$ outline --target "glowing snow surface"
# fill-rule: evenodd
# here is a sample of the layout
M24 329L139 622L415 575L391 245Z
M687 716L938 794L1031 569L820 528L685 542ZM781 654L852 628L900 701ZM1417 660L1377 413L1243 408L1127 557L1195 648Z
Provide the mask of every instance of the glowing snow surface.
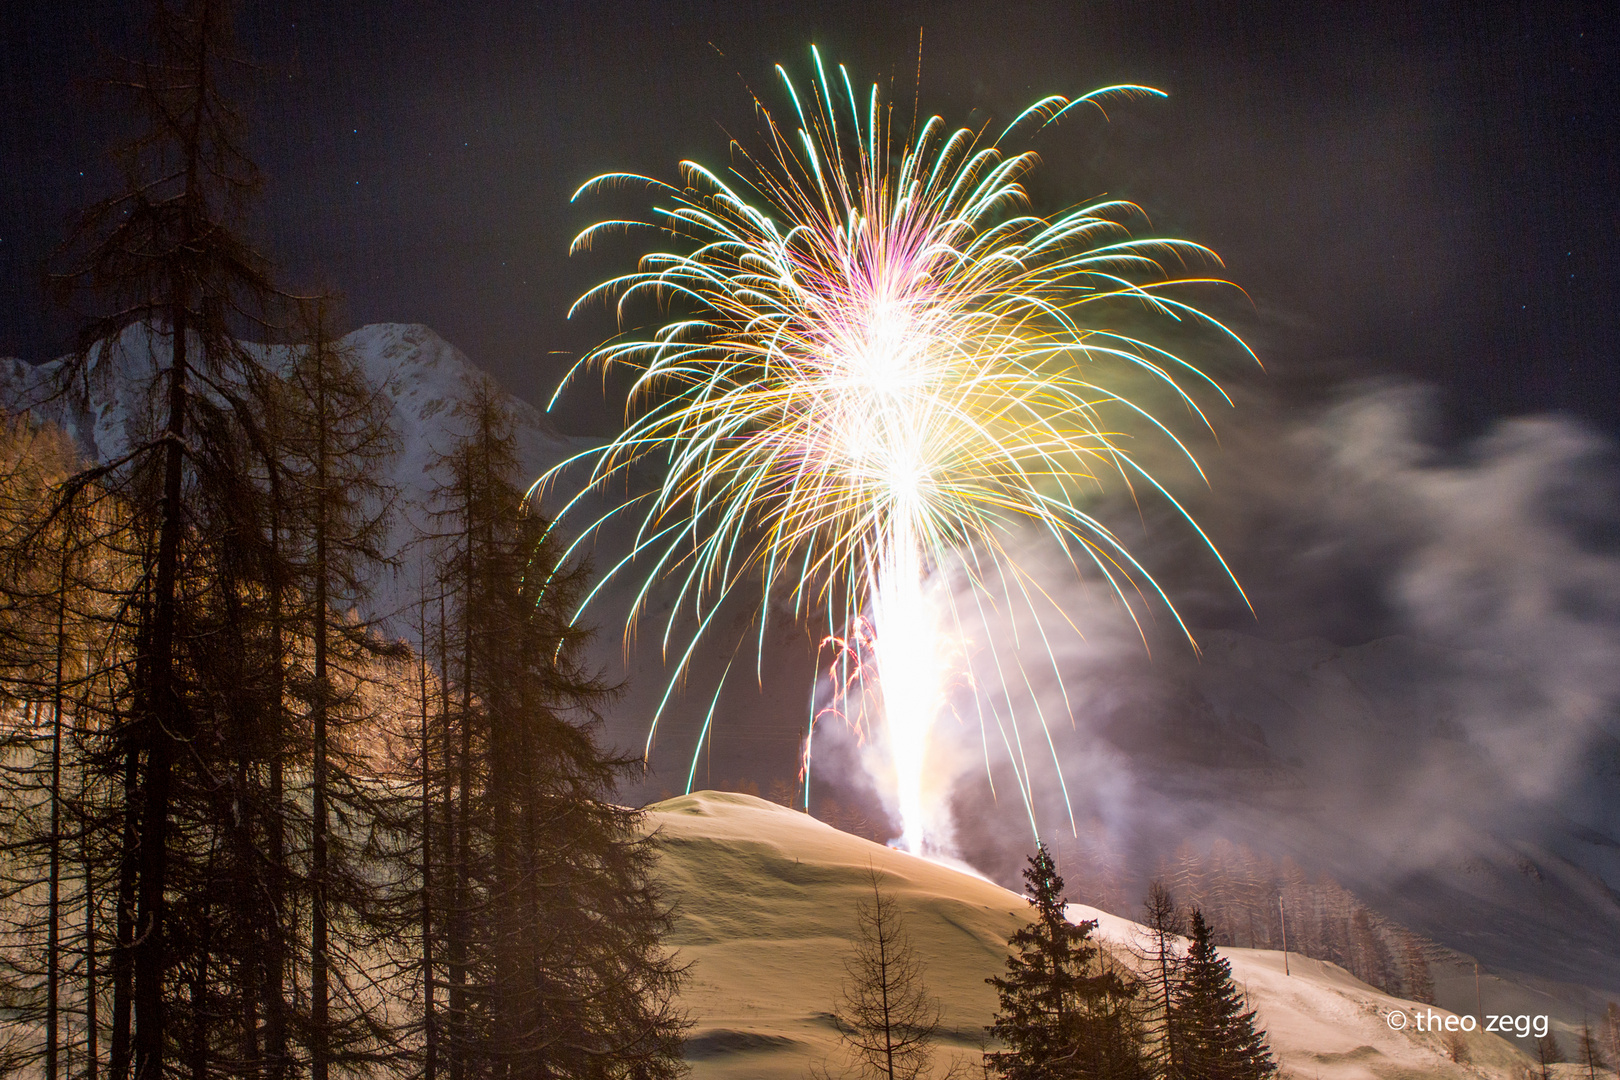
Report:
M838 831L805 815L743 794L700 792L653 805L648 816L662 843L661 875L680 910L672 943L694 968L683 1003L695 1022L688 1051L695 1079L803 1080L811 1063L843 1064L830 1018L869 866L877 869L899 902L931 992L946 1004L936 1075L942 1075L952 1055L978 1061L980 1035L995 1009L994 990L983 980L1003 970L1007 938L1026 917L1025 899L978 877ZM1225 948L1237 981L1246 988L1287 1074L1319 1080L1405 1080L1418 1077L1515 1079L1528 1060L1503 1039L1480 1032L1465 1036L1473 1064L1459 1067L1445 1056L1439 1034L1390 1030L1385 1018L1390 1009L1428 1009L1381 993L1334 965L1293 956L1286 977L1280 952ZM1072 905L1071 919L1098 918L1100 937L1115 945L1127 941L1136 924L1091 908ZM1573 1078L1575 1066L1555 1066L1562 1080Z

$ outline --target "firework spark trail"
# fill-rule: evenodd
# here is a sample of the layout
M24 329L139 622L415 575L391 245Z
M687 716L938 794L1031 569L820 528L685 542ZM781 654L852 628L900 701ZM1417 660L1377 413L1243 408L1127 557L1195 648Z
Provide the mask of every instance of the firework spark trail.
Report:
M926 838L923 832L932 818L924 798L924 780L932 727L942 710L949 673L939 619L926 592L922 549L911 530L912 516L897 513L893 530L875 565L867 593L871 598L874 655L883 705L883 732L894 775L894 794L903 831L899 841L907 850L921 851Z
M994 140L933 118L901 146L874 85L863 106L842 66L833 80L812 48L817 75L806 98L778 66L797 124L782 128L762 105L766 152L733 147L738 162L727 177L685 160L680 187L624 173L594 178L574 196L627 183L646 184L669 200L647 221L601 221L574 240L578 251L602 234L648 226L686 242L689 251L647 253L636 271L604 282L575 303L612 302L624 324L631 304L653 299L675 314L648 337L629 335L600 346L575 367L622 366L635 372L626 428L614 441L550 470L537 490L584 462L588 482L556 515L559 522L643 460L660 465L662 480L591 523L575 545L620 515L636 521L634 546L588 596L634 571L633 625L659 582L673 581L676 599L661 636L675 670L648 731L648 744L724 601L743 588L759 590L758 636L762 656L770 596L785 589L798 613L826 612L829 639L867 642L846 652L882 703L881 721L907 846L924 842L924 781L932 725L945 704L952 619L931 596L946 566L963 575L976 605L1030 597L1030 584L1004 543L1022 524L1033 523L1066 551L1077 571L1089 565L1136 617L1133 598L1157 597L1180 623L1173 605L1117 537L1084 508L1108 475L1166 500L1195 531L1199 527L1126 445L1143 434L1167 441L1196 468L1192 453L1164 421L1124 391L1129 373L1146 376L1206 427L1192 389L1226 395L1199 367L1144 339L1110 327L1107 312L1123 303L1177 323L1201 324L1253 355L1223 324L1175 295L1179 288L1220 279L1171 273L1166 266L1220 265L1214 253L1190 241L1134 238L1127 225L1141 213L1126 201L1101 200L1046 219L1031 214L1021 180L1038 159L1000 148L1015 132L1040 130L1076 106L1160 92L1128 85L1036 102ZM1034 822L1025 740L1015 721L993 716ZM696 630L678 641L683 618Z

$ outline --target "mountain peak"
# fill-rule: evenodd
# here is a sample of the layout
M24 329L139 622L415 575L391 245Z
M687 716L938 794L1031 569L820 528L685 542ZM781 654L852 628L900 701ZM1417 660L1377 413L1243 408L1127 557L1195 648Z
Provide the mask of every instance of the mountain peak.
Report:
M92 344L80 366L66 356L34 365L14 358L0 359L0 410L31 413L41 421L57 423L69 432L91 460L106 460L122 452L135 432L149 425L154 377L170 362L168 338L141 324L131 324L117 335ZM448 409L485 374L462 352L427 325L405 323L377 323L353 330L340 341L353 351L369 378L394 404L407 457L424 437L430 445L443 440ZM568 442L534 405L509 395L507 402L515 419L525 467L537 467L560 458ZM284 358L287 347L249 344L247 348L272 365Z
M93 463L114 460L158 427L159 376L170 362L168 337L136 323L116 335L93 344L79 365L68 356L38 364L0 358L0 413L30 413L36 420L61 426ZM389 401L400 448L384 480L398 490L406 513L395 521L393 541L402 543L421 522L412 519L413 508L427 507L438 484L433 467L459 434L452 409L486 376L468 357L427 325L400 323L364 325L340 340L357 358L371 384ZM540 409L511 395L503 395L513 418L521 474L534 479L576 449L575 443L559 433ZM287 362L288 347L248 343L246 348L272 367ZM371 605L375 612L392 611L400 598L379 593Z

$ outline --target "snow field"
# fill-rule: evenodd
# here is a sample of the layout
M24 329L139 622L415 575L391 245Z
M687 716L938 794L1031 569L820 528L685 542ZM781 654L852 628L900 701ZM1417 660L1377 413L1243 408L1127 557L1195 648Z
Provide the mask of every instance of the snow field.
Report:
M801 813L743 794L701 792L652 805L648 817L661 845L660 875L679 912L671 944L692 967L683 1002L694 1022L689 1050L694 1080L799 1080L823 1062L838 1076L844 1064L831 1016L855 928L855 902L869 889L868 870L875 869L901 908L929 990L944 1002L944 1027L936 1065L939 1075L954 1056L977 1064L981 1032L994 1012L997 998L984 979L1003 970L1007 938L1028 917L1024 898L980 878L836 830ZM1285 1074L1305 1080L1410 1080L1420 1077L1519 1080L1531 1062L1505 1039L1477 1031L1463 1036L1472 1063L1462 1066L1449 1061L1439 1032L1393 1031L1385 1019L1391 1008L1413 1013L1431 1008L1385 995L1332 964L1291 955L1286 976L1281 952L1223 948L1268 1033ZM1070 905L1070 918L1099 920L1098 935L1122 961L1137 924L1091 907ZM1573 1066L1560 1066L1558 1080L1574 1080Z

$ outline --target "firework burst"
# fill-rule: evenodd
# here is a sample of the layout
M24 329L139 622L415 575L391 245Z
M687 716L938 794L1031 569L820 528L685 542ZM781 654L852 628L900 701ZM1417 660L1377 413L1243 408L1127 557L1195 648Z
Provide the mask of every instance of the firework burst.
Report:
M573 306L604 300L627 326L636 304L655 300L665 319L651 334L630 333L597 348L574 369L611 365L635 372L626 429L614 440L550 471L538 487L583 464L588 483L557 517L566 521L592 490L629 485L628 471L642 461L658 466L659 481L593 522L577 543L617 516L636 520L634 548L597 585L634 574L633 622L659 582L671 582L677 600L661 634L675 671L650 727L648 741L727 597L757 590L760 645L772 596L787 595L798 613L824 616L839 659L835 684L872 683L906 846L917 849L926 829L921 780L950 671L956 601L941 601L937 580L948 565L974 598L1030 601L1041 589L1010 555L1010 537L1032 526L1110 588L1136 619L1140 598L1155 597L1180 621L1155 580L1087 506L1108 480L1163 499L1221 556L1132 448L1149 435L1197 466L1189 449L1160 416L1124 389L1145 377L1176 401L1176 412L1207 426L1196 396L1226 397L1199 366L1117 325L1124 304L1166 321L1204 327L1248 353L1231 330L1181 297L1188 286L1220 280L1187 269L1220 266L1214 252L1191 242L1133 236L1142 211L1126 201L1099 200L1047 218L1033 214L1022 181L1038 157L1003 149L1078 108L1160 92L1130 85L1038 101L994 137L931 120L904 136L874 86L862 101L842 66L831 76L813 49L816 76L804 96L779 66L794 121L783 126L761 105L762 149L733 146L733 167L724 173L682 161L678 186L624 173L593 178L574 197L621 184L646 184L665 200L646 221L601 221L574 240L577 251L605 233L647 227L675 239L680 250L644 254L636 271L599 284ZM1018 779L1031 808L1027 765Z

